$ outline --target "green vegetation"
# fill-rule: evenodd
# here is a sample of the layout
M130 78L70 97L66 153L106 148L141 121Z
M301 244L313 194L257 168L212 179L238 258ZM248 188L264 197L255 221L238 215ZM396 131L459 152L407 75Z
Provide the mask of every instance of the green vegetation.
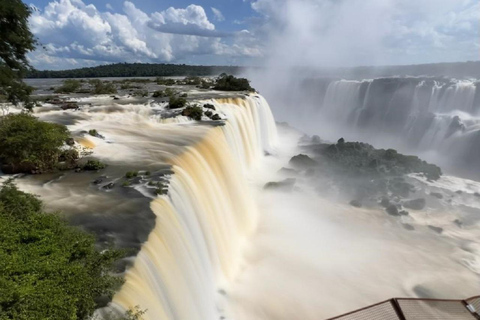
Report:
M66 94L75 92L79 90L81 88L82 84L80 81L72 79L66 79L68 80L64 80L62 86L58 87L54 92L57 93L62 93Z
M34 106L29 97L33 90L33 88L25 84L22 80L30 67L27 58L27 53L34 50L36 43L35 39L29 28L28 21L31 14L31 8L20 0L0 0L0 100L5 100L15 104L22 102L27 110L31 110Z
M92 136L97 137L99 134L97 130L95 129L91 129L87 132Z
M94 94L113 94L117 93L117 90L115 86L112 82L104 81L98 80L100 79L91 79L90 81L89 79L89 84L93 87L92 92Z
M173 95L169 97L169 103L168 107L171 109L176 109L185 107L187 101L185 98L181 97L177 97Z
M388 175L392 176L401 175L412 173L420 173L433 180L439 179L442 174L441 169L437 166L433 164L429 164L415 156L399 154L396 150L390 149L386 150L382 149L376 149L369 144L357 142L345 142L342 137L336 144L328 145L323 145L321 153L322 158L329 164L335 167L340 171L344 172L350 172L354 175L363 174L370 176L380 175L384 176Z
M150 176L151 174L151 172L149 171L145 171L145 175L147 176Z
M214 87L215 90L228 91L255 91L255 89L251 87L249 82L247 79L243 78L237 78L232 75L228 75L224 73L223 72L216 80Z
M29 173L35 171L48 171L53 169L57 165L59 157L62 152L61 148L69 136L69 132L65 126L58 124L44 122L39 120L31 114L24 113L18 114L10 114L4 117L0 118L0 162L2 165L2 170L7 173L17 173L22 172Z
M176 81L174 79L168 78L167 79L163 78L157 78L156 81L157 84L160 85L171 86L176 84Z
M88 160L81 168L86 171L95 171L100 170L106 168L106 164L105 164L98 160Z
M113 64L69 70L55 71L47 71L31 70L28 74L28 78L85 78L108 77L161 77L184 76L202 76L217 75L224 72L235 74L240 71L240 67L230 66L198 66L186 65L164 64L132 63L119 63ZM158 78L158 80L163 78Z
M137 91L133 92L133 95L139 97L147 97L149 94L147 90L135 90Z
M0 319L30 320L34 319L71 320L83 320L90 319L100 300L110 299L122 283L122 278L111 275L114 270L113 263L123 256L123 252L116 250L97 251L94 237L76 228L69 226L56 214L44 212L42 202L36 197L18 190L11 182L6 182L0 190ZM136 309L117 319L139 319L144 312Z
M203 114L203 109L197 105L192 105L194 106L189 106L185 108L182 112L182 116L186 116L197 121L200 121Z
M128 179L130 179L138 176L138 171L130 171L126 173L125 176Z

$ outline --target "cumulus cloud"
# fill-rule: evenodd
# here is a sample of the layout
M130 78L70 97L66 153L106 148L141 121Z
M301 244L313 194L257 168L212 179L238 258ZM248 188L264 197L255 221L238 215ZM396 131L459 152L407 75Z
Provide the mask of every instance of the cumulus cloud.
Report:
M213 13L216 20L220 22L225 20L225 18L222 12L218 9L214 7L211 7L211 9Z
M44 9L33 12L30 21L31 29L47 50L40 49L29 57L36 68L59 68L73 64L88 65L109 62L177 62L194 57L208 55L226 58L250 54L249 48L240 47L231 42L237 38L235 34L218 31L208 18L203 7L193 4L183 8L169 8L161 12L145 13L129 1L124 1L122 11L114 14L111 6L105 6L111 11L101 11L92 4L87 5L80 0L59 0L48 3ZM227 37L231 38L227 43L223 39Z

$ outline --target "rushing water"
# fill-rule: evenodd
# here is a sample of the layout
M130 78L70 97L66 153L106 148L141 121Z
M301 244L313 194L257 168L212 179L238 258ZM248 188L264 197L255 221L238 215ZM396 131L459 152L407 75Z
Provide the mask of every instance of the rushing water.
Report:
M260 95L226 97L201 101L211 103L226 121L222 127L208 122L198 123L183 117L165 119L160 116L165 106L148 103L144 105L131 101L123 104L107 103L105 98L84 98L93 105L78 111L62 111L46 107L35 111L42 119L65 123L83 145L93 148L93 156L110 164L102 174L117 184L126 171L134 169L168 172L169 194L164 196L153 196L146 186L123 189L120 195L114 191L105 191L90 182L97 176L87 173L70 173L40 184L34 176L19 180L19 186L42 196L50 208L63 210L72 215L104 217L98 230L108 234L117 232L119 240L134 235L127 245L139 243L139 251L124 275L127 280L109 307L98 311L99 316L107 310L122 311L137 306L146 311L145 320L210 319L262 320L311 319L325 318L395 296L451 298L462 298L477 293L480 270L478 255L480 208L475 192L480 192L480 183L447 176L434 183L419 181L416 187L426 198L430 192L442 192L446 198L439 200L430 196L425 209L400 218L388 216L380 209L354 208L345 203L318 193L301 173L297 178L297 188L291 193L263 191L264 183L285 178L278 172L293 155L303 151L296 146L301 134L287 126L280 126L280 137L267 102ZM340 122L361 124L361 110L370 109L376 99L372 96L376 90L371 81L356 82L340 81L326 85L322 108ZM418 83L413 90L418 101L412 104L412 109L420 110L423 86ZM130 191L145 196L154 219L144 213L145 205L136 197L134 202ZM94 128L106 138L90 137L84 132ZM87 228L99 222L93 218L78 222ZM442 235L432 231L429 226L442 227ZM306 118L316 110L305 107ZM404 224L414 225L414 230L406 230ZM462 221L462 228L455 224L455 220ZM404 124L415 122L407 117Z
M292 77L284 89L263 83L258 85L272 103L276 119L285 121L311 134L317 134L324 138L335 141L341 137L351 140L369 142L380 147L394 147L406 152L418 154L449 169L468 169L462 173L475 174L480 167L480 93L477 80L462 80L439 78L385 78L365 80L346 80L316 79L300 80Z

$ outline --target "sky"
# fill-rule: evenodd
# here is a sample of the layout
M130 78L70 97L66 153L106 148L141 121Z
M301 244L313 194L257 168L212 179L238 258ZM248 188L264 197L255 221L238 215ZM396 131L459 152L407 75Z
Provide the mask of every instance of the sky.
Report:
M34 0L27 3L34 9L30 21L30 28L42 45L28 57L36 69L67 69L121 62L176 63L192 64L257 66L265 64L320 67L329 66L388 65L480 60L480 2L475 0L192 0Z

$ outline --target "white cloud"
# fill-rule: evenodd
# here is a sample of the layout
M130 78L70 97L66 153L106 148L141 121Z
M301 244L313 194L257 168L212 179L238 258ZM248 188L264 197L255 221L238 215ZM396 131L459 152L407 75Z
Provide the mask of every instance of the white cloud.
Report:
M114 10L111 4L109 3L108 3L105 5L107 9L113 11Z
M46 48L46 53L42 50L31 55L30 59L35 67L42 69L49 68L57 68L61 65L89 65L110 62L178 62L186 59L208 55L226 58L247 55L256 48L245 48L231 43L237 38L234 34L217 31L215 26L208 18L203 7L191 4L185 8L169 8L161 12L145 13L128 0L123 3L123 12L117 13L99 10L93 5L87 5L80 0L59 0L50 2L44 9L34 12L30 19L31 30ZM233 40L225 42L225 36ZM112 10L111 5L106 8Z
M302 64L322 66L345 65L398 64L449 61L462 61L470 59L479 59L474 44L478 36L480 8L480 2L473 0L357 0L341 1L319 0L254 0L251 4L252 8L260 14L261 20L251 20L252 31L256 38L266 43L267 56L271 57L272 63L297 65Z
M219 9L212 7L211 8L211 9L213 13L216 20L220 22L225 20L225 18L221 11Z

